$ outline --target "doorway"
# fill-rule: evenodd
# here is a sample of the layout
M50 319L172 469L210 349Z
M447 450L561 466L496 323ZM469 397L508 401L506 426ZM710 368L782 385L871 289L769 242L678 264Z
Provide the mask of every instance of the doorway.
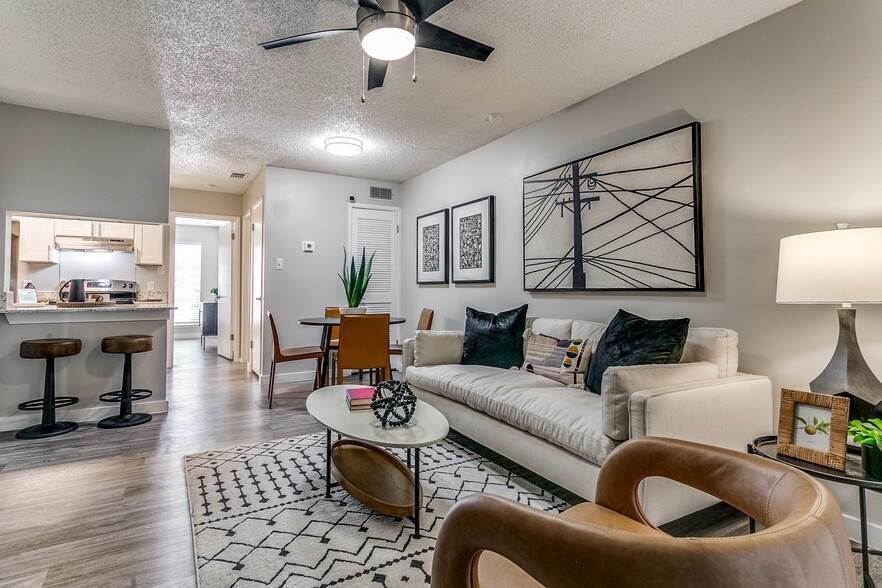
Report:
M171 232L172 242L170 266L172 270L173 300L176 309L173 313L171 347L177 339L198 339L204 351L232 361L242 361L238 352L239 326L239 252L237 236L240 225L239 218L214 215L197 215L186 213L171 213Z

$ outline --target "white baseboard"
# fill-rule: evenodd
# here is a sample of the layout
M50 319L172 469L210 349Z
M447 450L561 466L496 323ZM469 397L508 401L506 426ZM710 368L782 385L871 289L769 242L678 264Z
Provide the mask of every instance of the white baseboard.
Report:
M853 515L843 514L844 521L849 538L859 544L861 543L861 534L860 521L859 517L851 516ZM868 542L871 547L875 546L882 545L882 527L873 523L868 523Z
M275 383L277 384L281 383L302 382L312 382L315 376L315 371L301 371L299 372L291 372L283 373L277 372L275 376ZM269 378L269 374L260 374L259 379L261 385L268 385Z
M57 410L56 421L71 421L79 423L90 422L96 422L106 417L114 416L119 414L119 407L117 403L88 408L61 410ZM40 411L30 411L0 418L0 431L9 431L18 430L40 422ZM159 414L168 412L168 400L163 400L139 401L133 405L133 411L152 414Z

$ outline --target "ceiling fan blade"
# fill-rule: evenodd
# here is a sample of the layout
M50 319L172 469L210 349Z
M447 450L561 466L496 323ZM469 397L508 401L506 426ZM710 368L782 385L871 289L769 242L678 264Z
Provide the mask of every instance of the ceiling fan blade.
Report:
M369 90L383 86L384 80L388 66L388 62L370 58L368 69L368 82L367 89Z
M418 23L422 21L430 16L454 0L403 0L414 15L415 18Z
M334 29L322 31L318 31L310 33L288 37L264 43L260 43L260 46L268 50L311 41L356 31L356 28L347 28L345 29Z
M362 7L372 8L381 12L385 12L376 0L357 0L358 5Z
M416 46L449 53L485 62L494 48L427 22L423 22L418 25Z

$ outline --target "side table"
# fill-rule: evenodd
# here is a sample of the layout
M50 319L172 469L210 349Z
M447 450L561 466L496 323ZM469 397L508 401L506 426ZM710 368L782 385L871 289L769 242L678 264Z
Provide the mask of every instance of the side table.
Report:
M859 491L861 534L861 545L860 549L852 547L852 551L862 553L862 574L865 588L875 588L875 584L872 579L869 572L869 555L882 555L882 551L870 548L868 544L866 497L866 489L882 491L882 478L877 478L870 476L863 470L859 452L849 451L846 455L846 469L842 471L804 461L777 453L777 436L764 436L756 439L748 445L747 452L786 464L817 478L857 487ZM754 529L754 520L750 519L751 533Z

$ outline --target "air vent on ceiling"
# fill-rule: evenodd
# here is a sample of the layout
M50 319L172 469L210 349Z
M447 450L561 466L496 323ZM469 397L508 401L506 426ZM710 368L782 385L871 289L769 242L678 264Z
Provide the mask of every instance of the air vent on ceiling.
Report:
M230 174L230 178L233 179L244 179L246 178L248 174L246 173L235 172L231 172Z
M392 191L390 188L386 188L371 186L370 189L370 199L388 200L392 200Z

